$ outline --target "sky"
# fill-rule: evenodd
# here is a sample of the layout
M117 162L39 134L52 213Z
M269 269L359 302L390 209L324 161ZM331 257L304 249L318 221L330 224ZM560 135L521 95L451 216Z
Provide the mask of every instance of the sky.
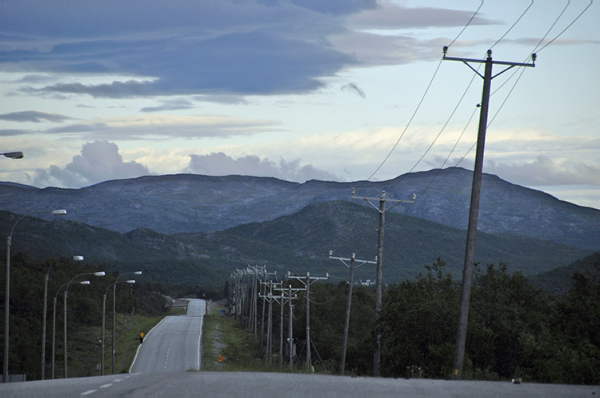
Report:
M43 0L1 0L0 5L0 152L23 151L23 160L0 158L0 180L40 187L80 188L107 180L179 173L268 176L300 182L313 179L334 181L385 180L410 172L457 166L472 169L483 83L481 62L443 60L443 46L448 46L447 57L483 61L491 49L493 61L532 64L531 54L536 53L535 67L494 64L485 152L484 170L512 183L540 190L575 204L600 209L600 79L600 7L589 0L475 0L168 0L113 0L93 1Z

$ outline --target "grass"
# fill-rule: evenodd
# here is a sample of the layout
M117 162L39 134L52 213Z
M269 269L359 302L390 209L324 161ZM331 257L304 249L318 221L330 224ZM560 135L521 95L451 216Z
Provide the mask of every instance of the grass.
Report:
M279 358L274 356L272 364L268 363L266 359L259 359L260 341L254 339L254 334L242 327L239 322L230 316L219 314L219 310L226 310L223 306L216 303L210 303L204 321L202 345L202 371L235 371L272 372L289 372L289 368L284 360L283 367L279 367ZM222 362L217 361L220 354L223 358Z

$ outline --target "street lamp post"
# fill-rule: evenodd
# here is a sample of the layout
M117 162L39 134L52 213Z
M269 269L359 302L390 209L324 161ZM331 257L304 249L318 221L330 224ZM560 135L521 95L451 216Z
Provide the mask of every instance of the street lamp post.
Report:
M113 288L113 328L112 341L111 352L112 350L111 359L111 374L114 374L114 363L115 345L116 323L116 282ZM128 272L120 274L117 278L117 283L120 278L126 275L141 275L143 271L136 271L132 272Z
M53 325L52 348L52 379L56 378L55 377L55 349L56 343L55 345L56 327L56 312L57 298L60 291L65 287L74 282L72 281L63 285L58 289L56 294L54 298L53 315ZM80 281L79 284L85 285L89 285L91 281Z
M102 346L101 350L102 354L101 359L101 375L104 375L105 347L105 331L106 309L106 298L109 291L111 287L116 286L117 283L127 283L131 284L135 283L135 280L126 280L120 281L118 280L113 283L109 285L103 297L103 307L102 330ZM114 336L115 330L113 327L113 344L111 368L111 373L114 373ZM113 326L114 324L114 313L113 315Z
M53 266L58 260L58 258L51 263L45 276L44 293L43 319L42 340L42 347L41 370L41 380L45 380L45 365L46 343L47 317L47 295L49 280L50 273ZM82 256L74 256L71 258L75 261L83 261L84 257Z
M104 276L106 272L102 271L101 272L87 273L81 274L76 276L72 279L70 283L68 283L65 289L64 296L64 378L68 377L68 349L67 342L68 344L67 331L67 309L68 289L70 285L76 278L80 276L87 275Z
M33 211L19 217L13 225L7 238L6 263L6 273L5 296L5 323L4 336L3 381L8 384L9 380L9 350L10 346L9 342L10 322L10 262L11 258L10 254L12 241L12 235L16 226L24 217L37 213L46 213L46 211ZM59 209L57 210L52 210L50 213L54 215L66 215L67 211L63 209Z

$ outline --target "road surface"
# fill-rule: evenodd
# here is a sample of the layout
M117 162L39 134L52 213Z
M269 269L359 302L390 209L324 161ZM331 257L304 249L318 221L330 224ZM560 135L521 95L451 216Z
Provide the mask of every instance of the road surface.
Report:
M560 385L526 383L514 384L507 382L463 381L417 379L355 378L345 376L241 372L237 373L225 372L179 372L144 373L12 383L0 385L0 396L15 397L149 397L338 397L342 398L361 397L465 397L595 397L600 395L600 386Z
M153 329L149 332L140 346L129 373L140 373L174 371L201 370L201 335L204 315L206 310L206 301L194 299L189 301L187 316L169 316L165 318Z

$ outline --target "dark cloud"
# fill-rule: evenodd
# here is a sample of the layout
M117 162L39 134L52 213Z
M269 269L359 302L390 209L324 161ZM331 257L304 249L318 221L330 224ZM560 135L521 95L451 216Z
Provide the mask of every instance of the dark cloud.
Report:
M58 114L48 113L36 111L23 111L19 112L13 112L5 114L0 114L0 120L3 120L19 122L30 122L39 123L43 120L53 122L62 122L66 120L74 119L73 118Z
M145 107L139 110L140 112L149 113L165 111L182 110L189 109L193 108L193 104L189 101L184 99L176 99L174 100L169 100L161 101L162 103L161 105L153 107Z
M96 98L132 98L144 96L148 96L166 94L166 92L161 92L150 82L139 82L134 80L126 82L114 82L110 84L86 85L80 83L58 84L45 87L41 89L31 89L33 88L22 89L23 92L35 92L42 93L47 92L51 93L74 94L86 94Z
M292 0L293 4L321 13L340 15L358 12L367 9L373 9L377 7L377 0L336 0L332 1L320 0Z
M40 88L23 87L20 92L37 95L50 92L55 95L84 94L99 98L125 98L180 94L184 95L230 96L310 92L322 86L321 78L333 76L345 67L370 61L355 57L352 48L332 46L332 38L351 34L346 25L347 17L355 25L371 25L377 22L385 23L387 10L378 9L376 0L258 0L236 1L149 0L142 3L107 0L100 2L75 2L63 7L49 2L24 0L17 2L6 2L1 5L0 23L6 38L0 44L0 67L11 68L17 65L20 70L35 73L127 75L132 77L132 81L90 85L78 83L60 83ZM390 9L402 16L402 20L421 26L459 26L470 12L439 9L409 9L395 6ZM400 49L374 45L376 60L391 52L398 53ZM408 57L395 57L395 62L412 62L418 58L413 51ZM371 42L380 39L390 46L398 44L383 37L372 37ZM473 23L485 23L480 18Z
M60 134L79 135L87 139L121 140L156 139L162 139L175 137L182 138L216 137L223 138L238 136L245 136L263 132L278 131L281 123L277 121L256 119L245 119L226 116L196 116L143 115L145 116L137 116L99 120L92 123L78 123L66 126L47 129L44 134Z
M82 187L108 180L132 178L151 174L147 167L134 161L130 162L124 162L121 156L118 152L118 145L105 141L87 142L82 147L81 154L73 157L72 162L68 164L63 168L53 165L46 170L37 170L33 179L33 185L37 186Z
M94 123L92 124L77 124L61 127L53 128L46 130L46 134L54 134L75 133L86 133L99 131L106 128L108 126L103 123Z
M348 91L356 93L358 95L363 98L366 98L366 95L363 90L353 83L349 83L341 87L341 90L344 91Z
M244 175L264 177L274 177L289 181L303 182L314 179L323 180L339 180L339 178L333 174L326 171L319 170L310 165L300 166L300 159L289 161L282 159L277 163L266 158L262 159L253 155L242 157L235 159L222 153L212 153L208 155L190 155L190 162L185 172L216 176L235 175Z
M30 130L10 129L0 129L0 136L15 136L29 134L32 132Z
M383 10L378 10L368 11L354 15L349 20L349 24L352 28L361 29L401 29L439 27L461 27L465 26L473 16L474 10L469 11L440 8L421 7L411 8L390 3L386 3ZM471 22L470 25L481 25L500 24L501 22L494 21L483 18L478 13Z

